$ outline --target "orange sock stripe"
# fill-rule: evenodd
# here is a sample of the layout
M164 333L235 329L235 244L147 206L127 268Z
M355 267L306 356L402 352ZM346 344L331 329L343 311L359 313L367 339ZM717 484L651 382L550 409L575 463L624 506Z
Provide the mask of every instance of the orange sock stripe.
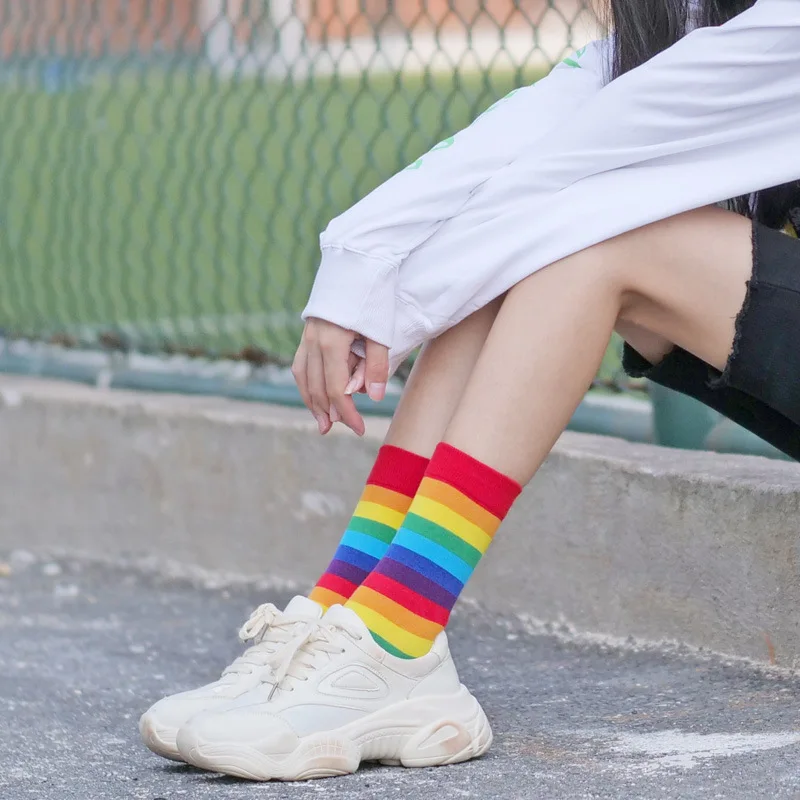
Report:
M403 514L408 510L412 498L395 491L379 486L371 485L367 485L361 497L362 501L375 503L386 507Z
M344 605L348 598L342 596L330 590L320 586L316 586L309 594L309 599L317 603L327 609L334 605Z
M440 503L474 524L486 532L488 536L493 536L499 526L501 521L491 513L460 492L459 490L448 484L433 478L425 477L422 482L418 494Z
M353 595L351 600L375 611L410 633L432 642L444 627L421 617L376 591L362 584Z

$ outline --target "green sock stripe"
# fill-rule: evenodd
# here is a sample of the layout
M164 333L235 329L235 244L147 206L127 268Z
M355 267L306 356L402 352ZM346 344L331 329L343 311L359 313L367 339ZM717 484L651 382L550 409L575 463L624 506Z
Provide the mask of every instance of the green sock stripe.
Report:
M411 660L413 657L405 653L374 632L370 630L371 635L375 641L379 646L390 654L402 659Z
M447 529L425 518L413 513L408 513L403 523L403 528L422 536L446 549L474 569L482 557L480 551Z
M393 541L396 531L392 526L362 517L353 517L348 526L348 530L364 534L372 537L388 545Z

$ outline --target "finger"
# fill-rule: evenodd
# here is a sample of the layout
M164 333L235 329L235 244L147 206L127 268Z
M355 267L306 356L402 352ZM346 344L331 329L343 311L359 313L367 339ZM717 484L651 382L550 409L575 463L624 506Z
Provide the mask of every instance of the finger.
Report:
M341 351L339 343L332 343L328 346L323 341L322 346L324 376L329 408L332 407L343 423L359 435L364 435L364 425L363 420L355 407L352 397L345 395L345 389L349 380L348 358L346 353Z
M291 371L295 380L303 402L310 411L312 407L310 394L308 390L307 375L307 353L305 345L301 342L297 350L292 364Z
M366 361L363 359L359 358L355 369L351 370L351 376L346 388L345 389L345 395L351 395L360 392L364 389L365 383Z
M322 355L318 347L312 346L308 349L307 366L308 389L310 396L312 413L317 421L321 435L326 433L332 428L328 412L330 405L327 396Z
M366 340L366 371L365 378L367 393L372 400L377 402L385 397L389 368L388 348L373 341Z
M352 394L352 391L347 391L354 382L353 378L354 374L363 360L350 349L348 357L348 374L351 376L350 381L345 389L345 394L347 395ZM331 405L329 413L331 421L335 423L341 421L341 417L335 406Z

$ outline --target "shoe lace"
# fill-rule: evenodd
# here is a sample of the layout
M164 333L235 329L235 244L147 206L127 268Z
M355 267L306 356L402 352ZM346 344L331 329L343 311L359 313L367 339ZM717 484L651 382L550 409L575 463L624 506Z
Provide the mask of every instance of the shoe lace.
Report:
M239 637L243 643L252 642L253 644L223 671L222 676L239 676L253 673L257 669L280 666L280 659L276 659L294 639L301 629L304 630L309 620L303 618L286 614L271 603L267 603L257 607L239 631Z
M323 655L337 655L346 652L340 639L344 635L355 641L363 639L363 634L354 626L343 623L333 625L322 620L305 621L304 629L298 630L296 635L279 651L273 654L270 661L273 671L272 678L277 688L288 691L293 691L296 683L307 681L323 660Z

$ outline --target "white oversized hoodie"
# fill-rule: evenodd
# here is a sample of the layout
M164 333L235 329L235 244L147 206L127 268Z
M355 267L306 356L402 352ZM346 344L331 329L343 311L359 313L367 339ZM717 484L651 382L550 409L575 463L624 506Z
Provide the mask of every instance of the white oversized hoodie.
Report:
M418 345L446 330L532 273L564 257L625 232L675 214L800 178L800 0L760 0L723 27L696 29L666 51L611 83L606 82L610 47L606 41L589 45L533 86L515 91L461 132L443 142L331 222L321 237L322 261L304 316L326 319L390 347L392 369Z

